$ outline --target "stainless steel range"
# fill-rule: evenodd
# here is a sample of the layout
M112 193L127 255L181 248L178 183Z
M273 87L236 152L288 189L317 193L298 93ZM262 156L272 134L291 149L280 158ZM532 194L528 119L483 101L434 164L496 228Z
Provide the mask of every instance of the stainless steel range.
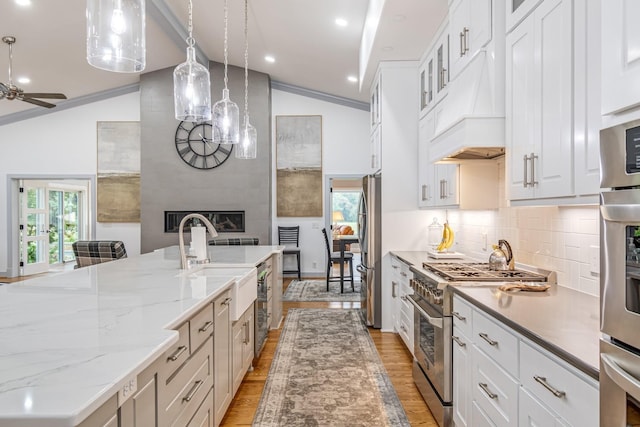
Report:
M480 282L485 285L503 282L541 282L554 281L554 273L550 272L539 273L526 270L490 270L488 263L442 262L430 263L424 262L422 271L414 270L414 277L410 282L415 294L407 296L414 307L414 347L415 358L413 366L413 379L439 425L443 427L453 425L452 414L453 381L452 362L452 333L453 323L452 319L453 303L452 293L447 290L448 286L468 285L472 282Z

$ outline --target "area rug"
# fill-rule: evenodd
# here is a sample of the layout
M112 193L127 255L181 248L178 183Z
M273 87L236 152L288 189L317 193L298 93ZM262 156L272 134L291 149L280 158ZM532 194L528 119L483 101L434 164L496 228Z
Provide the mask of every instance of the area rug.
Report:
M411 426L358 310L326 309L289 309L253 423L254 427L291 426L367 426Z
M326 291L326 280L293 280L288 286L283 296L283 301L320 301L357 302L361 300L360 291L360 282L356 281L354 284L355 291L351 291L351 282L344 281L344 293L340 292L340 282L330 282L329 292Z

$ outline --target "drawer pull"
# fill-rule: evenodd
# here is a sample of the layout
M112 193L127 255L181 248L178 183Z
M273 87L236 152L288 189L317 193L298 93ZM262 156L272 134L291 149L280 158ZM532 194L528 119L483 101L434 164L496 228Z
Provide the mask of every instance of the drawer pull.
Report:
M179 346L173 354L167 358L167 361L176 361L180 356L183 353L187 350L187 347L185 346Z
M452 312L452 315L458 319L458 320L462 321L466 321L466 317L462 316L461 316L459 312Z
M488 343L492 346L496 346L498 343L498 342L491 339L490 339L486 333L479 333L478 335Z
M452 336L452 339L461 347L466 347L466 343L462 342L459 337L455 336Z
M183 402L188 402L192 400L192 399L204 382L203 380L199 380L194 383L194 384L191 389L185 397L182 398Z
M564 397L567 394L563 391L559 391L547 383L547 381L545 377L534 375L534 380L539 383L555 396L555 397L560 398Z
M493 393L488 389L488 385L485 383L478 383L480 387L487 395L490 399L495 399L499 396L497 394Z
M207 321L203 326L198 329L199 332L204 332L208 329L213 325L213 322L211 321Z
M229 298L225 298L225 300L221 302L221 305L229 305L232 299L233 298L227 297Z

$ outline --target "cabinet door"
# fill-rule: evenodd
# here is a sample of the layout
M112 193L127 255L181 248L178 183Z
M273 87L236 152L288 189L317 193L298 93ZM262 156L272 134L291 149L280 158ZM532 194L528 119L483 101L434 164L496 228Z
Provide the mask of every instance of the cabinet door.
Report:
M243 364L243 368L245 372L251 368L253 362L254 352L254 343L255 323L254 310L253 306L245 313L246 320L245 333L243 341L244 348L243 351L243 356L244 360Z
M640 14L640 3L636 0L609 0L603 2L601 10L602 18L601 40L603 48L601 52L602 58L602 98L601 107L602 115L616 113L637 106L640 102L640 48L640 27L637 22L637 18Z
M469 427L473 426L471 419L472 399L472 381L471 348L472 344L470 339L458 328L454 326L453 331L453 399L454 404L453 411L453 416L454 422L457 427Z
M372 172L380 171L381 167L381 159L382 147L381 130L382 126L380 123L375 129L371 137L371 152L370 156L371 156L370 164Z
M507 0L506 15L506 33L510 32L515 27L537 7L543 0Z
M380 122L380 79L377 79L374 83L371 90L370 99L370 110L371 126L372 132L376 127Z
M457 0L451 6L449 10L450 27L449 38L451 44L450 49L451 80L455 79L456 75L467 65L471 58L491 40L492 34L492 15L491 0Z
M232 353L233 389L233 394L235 395L241 383L244 376L244 371L243 367L244 361L243 353L244 349L244 345L243 341L245 333L246 323L244 316L232 325L232 346L233 348Z
M459 194L458 188L459 178L458 180L459 167L455 164L439 164L434 165L435 171L436 200L435 201L437 206L454 206L459 204L458 194Z
M230 310L229 304L231 303L230 293L227 291L214 301L214 395L215 415L216 425L219 425L232 399L232 371L231 360L232 356L231 333Z
M560 419L541 403L532 396L522 387L520 387L519 394L519 419L518 425L521 427L534 427L539 426L560 427L567 426Z
M435 206L434 192L435 169L429 158L429 146L430 140L433 135L434 125L434 113L430 112L420 120L419 124L418 135L418 204L420 208Z
M447 91L447 87L449 80L449 74L450 70L449 63L449 34L447 29L445 29L436 44L434 51L435 77L434 75L435 85L435 91L434 102L436 103L446 95Z

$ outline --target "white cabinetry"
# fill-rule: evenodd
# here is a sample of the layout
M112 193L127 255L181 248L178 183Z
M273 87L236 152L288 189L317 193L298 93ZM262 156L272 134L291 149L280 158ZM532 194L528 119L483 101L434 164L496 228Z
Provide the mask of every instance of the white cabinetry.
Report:
M449 9L449 30L451 79L453 80L457 75L469 62L481 48L485 47L492 37L492 15L491 0L456 0L451 5Z
M435 41L426 52L421 61L418 74L419 82L419 91L420 97L419 104L421 116L423 115L435 105L443 99L447 93L447 87L449 80L449 36L446 18L438 32Z
M570 426L598 426L598 382L578 370L457 295L454 295L454 348L453 359L454 421L457 426Z
M636 18L640 15L640 3L636 0L608 0L602 4L602 92L601 115L617 113L638 106L640 102L640 29Z
M545 0L536 7L506 37L506 116L507 173L509 196L511 201L575 197L579 195L597 194L599 185L596 178L597 143L593 141L594 136L593 127L599 123L589 123L587 117L591 116L586 100L589 93L593 88L593 79L587 79L597 59L585 54L589 50L585 38L587 22L587 8L578 1L575 6L571 0ZM583 185L575 182L587 179L589 184Z
M232 326L233 348L232 368L233 370L233 394L235 395L247 371L251 369L254 353L254 306L252 305L241 317L238 321L234 322Z
M213 345L215 362L214 365L214 393L215 425L218 426L230 404L233 396L232 357L232 343L231 338L232 330L230 316L230 309L229 304L231 303L230 292L228 291L219 296L214 302L214 341Z
M393 311L392 316L395 331L399 334L405 345L412 355L414 354L414 312L413 306L408 300L408 295L414 294L409 282L413 276L409 265L392 255L390 257L391 271L391 284L393 303Z

